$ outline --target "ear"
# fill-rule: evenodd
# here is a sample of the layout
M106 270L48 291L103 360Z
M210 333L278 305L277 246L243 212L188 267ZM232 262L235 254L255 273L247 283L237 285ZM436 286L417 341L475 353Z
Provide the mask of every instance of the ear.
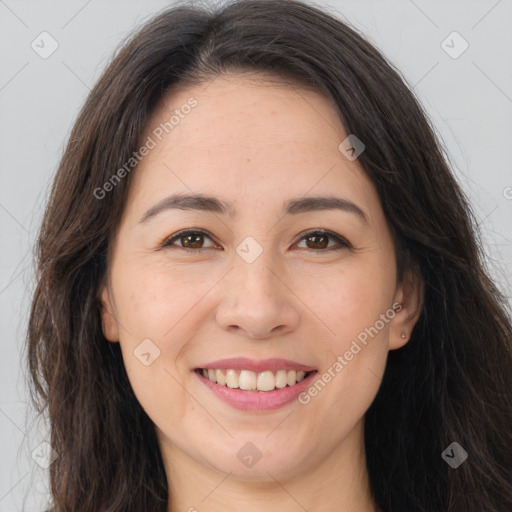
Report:
M410 271L404 278L403 281L397 288L394 299L394 304L398 304L401 306L395 308L396 313L390 323L389 346L390 351L403 347L409 340L413 329L420 316L423 307L424 289L422 280L417 272Z
M119 331L116 319L115 318L110 293L107 286L103 284L100 290L100 303L102 326L103 333L106 339L112 342L119 342Z

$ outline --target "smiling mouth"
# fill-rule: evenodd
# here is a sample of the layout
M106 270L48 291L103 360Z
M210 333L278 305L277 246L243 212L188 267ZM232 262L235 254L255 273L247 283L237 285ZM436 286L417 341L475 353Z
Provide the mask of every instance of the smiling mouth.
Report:
M252 391L269 392L288 387L293 387L313 373L317 373L317 370L310 371L306 372L301 370L285 370L254 372L249 370L239 369L208 369L198 368L193 370L199 375L213 383L221 386L244 391Z

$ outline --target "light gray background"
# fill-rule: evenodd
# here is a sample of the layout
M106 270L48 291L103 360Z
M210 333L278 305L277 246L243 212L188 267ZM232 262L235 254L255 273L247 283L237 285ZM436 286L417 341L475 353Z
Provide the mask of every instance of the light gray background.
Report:
M0 319L3 333L0 372L0 512L20 510L26 495L25 511L42 511L46 498L45 472L30 455L46 438L45 426L34 424L27 408L23 347L31 293L33 289L32 250L48 189L66 140L79 108L117 45L128 33L172 1L48 1L0 0L0 174L0 219L2 246L0 257ZM428 111L449 153L455 173L471 200L484 237L491 271L510 300L512 277L512 50L512 0L433 0L343 0L319 1L318 5L325 5L358 27L402 72ZM48 59L42 59L30 46L43 31L48 31L60 46ZM440 45L453 31L457 31L470 45L460 57L452 59ZM447 43L457 49L458 41Z

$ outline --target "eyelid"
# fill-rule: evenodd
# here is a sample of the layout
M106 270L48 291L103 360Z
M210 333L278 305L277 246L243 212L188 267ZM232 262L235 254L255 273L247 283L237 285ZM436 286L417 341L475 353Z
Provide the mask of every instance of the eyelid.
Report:
M300 242L309 235L317 234L326 235L331 239L337 242L338 246L317 250L304 248L300 248L300 250L304 249L312 252L316 252L320 253L325 252L330 252L334 250L346 248L353 248L352 244L345 238L331 231L321 228L312 228L300 233L297 237L297 241L292 245L295 245ZM207 231L201 228L185 228L166 238L160 245L160 249L173 246L173 242L180 238L180 237L190 233L198 234L202 234L211 239L215 243L215 238ZM184 247L177 245L176 247L193 252L202 251L213 248L211 247L196 248L198 249Z

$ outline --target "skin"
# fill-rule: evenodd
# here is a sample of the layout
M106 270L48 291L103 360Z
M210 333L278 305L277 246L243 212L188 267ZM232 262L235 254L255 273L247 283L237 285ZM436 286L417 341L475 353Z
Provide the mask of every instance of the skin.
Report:
M109 341L121 344L124 363L135 395L155 425L170 487L169 511L268 510L369 512L378 510L370 495L364 448L364 416L379 388L389 351L405 345L421 310L421 284L412 278L398 284L393 241L376 191L357 162L346 159L337 147L347 135L331 104L319 93L265 80L270 77L230 73L203 84L169 92L148 123L147 135L192 96L199 104L142 160L133 175L125 210L111 248L108 279L101 289L103 332ZM217 399L192 370L216 359L240 356L254 359L285 358L318 368L320 375L349 349L353 340L395 304L402 303L402 308L306 406L295 401L271 412L242 412ZM237 216L189 210L166 210L144 223L139 222L144 213L162 199L175 192L209 194L233 204ZM325 194L345 198L359 206L369 221L367 225L354 213L334 209L283 216L282 206L288 199ZM178 238L172 247L158 249L161 243L179 230L193 227L209 232L194 247L206 247L201 253L185 248L187 240ZM313 228L324 228L348 240L353 248L339 247L335 239L327 238L328 249L300 235ZM264 252L250 265L235 250L248 235L256 239ZM147 337L160 349L160 356L147 367L132 352ZM248 441L257 447L262 459L248 469L236 455Z

